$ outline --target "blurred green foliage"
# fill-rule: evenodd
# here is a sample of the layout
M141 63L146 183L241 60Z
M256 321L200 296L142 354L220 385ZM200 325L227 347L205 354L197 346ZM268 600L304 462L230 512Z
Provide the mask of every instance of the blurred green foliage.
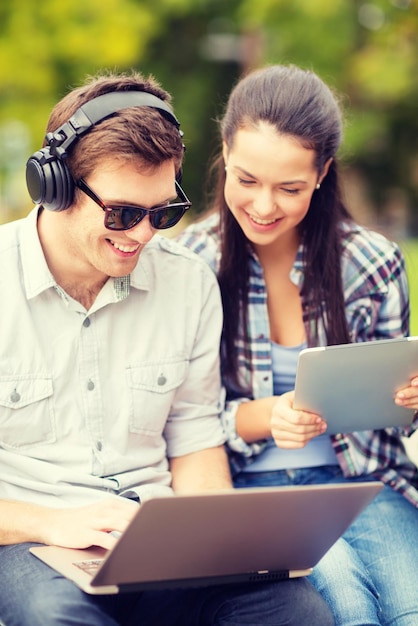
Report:
M0 5L0 222L27 212L30 205L24 185L24 166L27 157L41 145L49 112L57 100L88 75L103 69L123 71L133 68L152 74L173 94L176 113L181 121L187 147L184 184L198 212L204 205L203 185L208 160L218 147L216 119L234 82L246 70L268 63L292 63L312 69L341 94L347 120L342 159L365 180L365 197L376 212L382 214L394 205L406 211L408 233L418 232L418 115L418 0L253 0L161 0L152 3L147 0L59 0L7 0Z
M404 253L408 277L410 298L410 308L411 312L410 321L410 335L414 336L418 336L418 282L417 278L418 274L418 239L408 239L401 242L401 248Z

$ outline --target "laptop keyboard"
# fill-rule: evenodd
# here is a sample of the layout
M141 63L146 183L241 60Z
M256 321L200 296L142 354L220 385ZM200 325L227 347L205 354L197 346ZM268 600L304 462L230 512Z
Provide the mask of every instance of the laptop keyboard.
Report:
M91 560L86 560L74 562L73 565L74 565L86 572L86 573L91 575L95 574L99 567L103 562L103 559L89 559Z

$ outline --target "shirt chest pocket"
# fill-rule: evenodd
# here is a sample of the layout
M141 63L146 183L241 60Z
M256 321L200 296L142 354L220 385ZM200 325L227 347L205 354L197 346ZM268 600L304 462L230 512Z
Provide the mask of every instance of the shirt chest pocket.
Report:
M56 438L52 398L53 394L52 380L48 378L40 378L28 376L2 376L0 380L0 444L5 448L19 449L35 445L52 443Z
M173 404L176 391L185 380L188 367L188 361L179 359L174 361L145 364L127 369L127 380L130 396L130 432L153 435L162 433Z

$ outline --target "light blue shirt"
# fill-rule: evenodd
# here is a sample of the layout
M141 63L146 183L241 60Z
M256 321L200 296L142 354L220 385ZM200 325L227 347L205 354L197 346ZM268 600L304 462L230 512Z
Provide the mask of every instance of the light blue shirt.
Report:
M219 418L220 404L219 343L222 322L220 297L216 278L206 264L174 242L156 235L142 252L137 266L130 276L108 280L89 311L69 296L57 285L46 263L36 229L37 208L27 218L0 227L0 290L2 297L0 312L0 498L24 500L51 506L80 505L110 494L121 495L134 488L142 499L171 493L168 457L176 457L222 444L225 439Z
M245 467L243 471L254 472L273 471L288 469L329 465L338 465L338 461L329 437L325 434L314 438L303 448L294 450L277 447L273 439L269 440L265 448L256 458L252 464ZM280 345L272 342L273 385L274 395L278 396L294 389L297 365L299 353L307 344L290 347Z

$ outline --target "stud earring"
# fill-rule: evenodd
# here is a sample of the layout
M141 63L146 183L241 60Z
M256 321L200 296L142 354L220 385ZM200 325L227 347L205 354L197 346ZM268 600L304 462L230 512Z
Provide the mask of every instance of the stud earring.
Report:
M320 183L317 183L316 188L316 190L319 190L321 186Z

